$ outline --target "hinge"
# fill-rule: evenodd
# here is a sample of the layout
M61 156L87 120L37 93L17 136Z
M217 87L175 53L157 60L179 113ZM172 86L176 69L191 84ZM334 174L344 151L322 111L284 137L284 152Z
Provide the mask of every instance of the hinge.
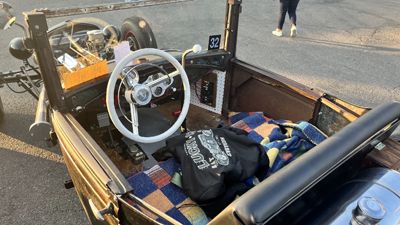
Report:
M386 147L387 146L380 141L378 140L373 140L371 143L371 144L376 150L380 151Z
M380 151L386 147L386 145L381 142L380 142L376 144L374 148L378 150L379 151Z

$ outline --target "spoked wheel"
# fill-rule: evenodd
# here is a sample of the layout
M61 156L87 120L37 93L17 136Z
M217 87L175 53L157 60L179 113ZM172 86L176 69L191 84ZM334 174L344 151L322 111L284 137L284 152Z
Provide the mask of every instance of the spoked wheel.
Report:
M157 48L156 40L153 32L148 22L144 19L140 17L134 16L126 19L124 21L121 28L122 39L129 42L132 51L144 48Z

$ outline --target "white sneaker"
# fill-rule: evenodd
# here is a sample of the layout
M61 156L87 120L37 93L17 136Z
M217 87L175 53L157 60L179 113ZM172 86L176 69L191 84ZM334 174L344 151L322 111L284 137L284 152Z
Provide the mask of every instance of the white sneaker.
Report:
M292 37L296 37L297 33L297 29L295 25L292 25L291 30L290 36Z
M276 36L281 37L283 36L283 34L282 30L277 29L273 31L272 30L272 34Z

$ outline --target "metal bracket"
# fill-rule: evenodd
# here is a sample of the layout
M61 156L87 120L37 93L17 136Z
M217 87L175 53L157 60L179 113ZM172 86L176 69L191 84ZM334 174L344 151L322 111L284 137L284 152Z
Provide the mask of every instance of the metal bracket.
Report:
M99 210L94 204L92 200L93 199L88 199L89 205L93 213L93 214L98 221L104 221L104 215L111 214L114 212L113 207L114 206L110 203L103 209Z
M65 182L64 180L64 185L65 189L70 189L74 187L74 185L72 181L73 180L66 180Z
M377 140L373 140L371 143L371 144L375 149L379 151L383 150L386 146L386 145L381 142L382 141L375 139Z
M374 148L378 150L379 151L380 151L386 147L386 145L381 142L380 142L376 144Z
M61 111L65 110L65 105L63 93L61 86L61 82L58 73L52 50L49 42L47 34L48 28L46 17L43 13L28 13L24 15L29 28L30 37L33 42L34 50L36 54L40 70L48 96L49 101L52 108Z

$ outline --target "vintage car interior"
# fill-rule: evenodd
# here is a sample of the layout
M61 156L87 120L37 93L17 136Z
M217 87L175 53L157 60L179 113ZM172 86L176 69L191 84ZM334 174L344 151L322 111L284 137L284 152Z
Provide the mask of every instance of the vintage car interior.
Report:
M55 12L64 15L62 10L38 10L25 14L29 35L23 49L12 49L17 55L27 52L26 45L35 51L35 61L39 67L45 88L40 92L37 118L31 129L35 137L50 133L50 140L60 145L71 179L65 186L75 188L90 222L94 224L310 224L399 224L400 187L398 181L400 177L400 143L390 136L399 123L400 103L394 102L370 109L354 105L323 92L303 85L267 70L256 67L236 57L237 33L242 2L238 0L227 0L226 5L224 36L210 36L208 46L201 46L195 42L186 50L160 48L147 18L133 16L123 21L122 29L98 19L88 18L67 20L51 28L47 27L46 17L55 17ZM218 148L218 143L210 141L209 129L222 128L242 129L253 140L267 147L272 145L272 135L276 130L288 136L300 131L309 146L298 153L279 151L275 153L268 150L270 172L262 179L252 182L248 189L230 199L221 210L206 211L210 204L192 201L181 189L179 161L167 151L169 138L203 132L202 140L210 148ZM110 11L124 4L86 9ZM228 153L212 153L215 158L223 161ZM64 12L73 15L74 11L70 9ZM278 158L283 163L275 167ZM306 146L305 142L300 141L298 146ZM261 128L272 124L275 128ZM286 138L276 143L288 142Z
M383 185L390 190L386 195L396 195L400 189L389 179L398 179L399 175L381 168L364 172L366 168L382 165L390 154L398 150L399 144L393 140L384 148L386 152L369 153L381 143L398 124L397 113L400 107L397 103L387 104L371 111L360 119L354 122L354 120L369 110L346 103L326 94L306 88L294 82L236 59L229 59L229 53L223 50L201 51L200 46L196 45L185 53L167 52L156 49L147 49L137 50L113 65L110 76L66 91L66 102L70 111L67 118L83 136L96 142L90 143L98 148L102 157L107 157L110 161L134 188L125 200L130 205L121 207L128 211L137 208L150 218L155 218L162 223L183 223L179 216L163 209L162 200L140 199L136 194L143 183L134 184L136 175L146 173L169 159L161 154L166 146L166 140L181 133L213 128L230 125L229 112L262 112L265 117L295 121L308 121L329 136L335 135L314 148L279 173L271 181L267 179L240 197L215 217L206 217L206 221L212 224L256 224L268 221L268 224L324 224L337 218L356 217L347 212L340 216L336 215L335 209L325 211L317 206L323 204L334 204L339 208L344 206L349 207L350 211L355 210L354 202L364 200L369 204L380 204L366 198L363 190L373 184L364 177L373 177L378 181L376 185ZM345 199L342 194L346 188L354 188L354 196ZM229 74L229 78L221 86L219 79ZM260 101L257 96L275 96ZM318 210L322 211L317 220L313 216ZM333 193L338 193L339 200L330 197ZM366 180L360 183L354 183L352 179ZM197 217L190 222L194 224L198 223ZM289 200L281 196L293 196ZM348 199L353 199L353 204L348 203ZM333 135L345 127L343 131ZM191 204L187 208L196 207Z

